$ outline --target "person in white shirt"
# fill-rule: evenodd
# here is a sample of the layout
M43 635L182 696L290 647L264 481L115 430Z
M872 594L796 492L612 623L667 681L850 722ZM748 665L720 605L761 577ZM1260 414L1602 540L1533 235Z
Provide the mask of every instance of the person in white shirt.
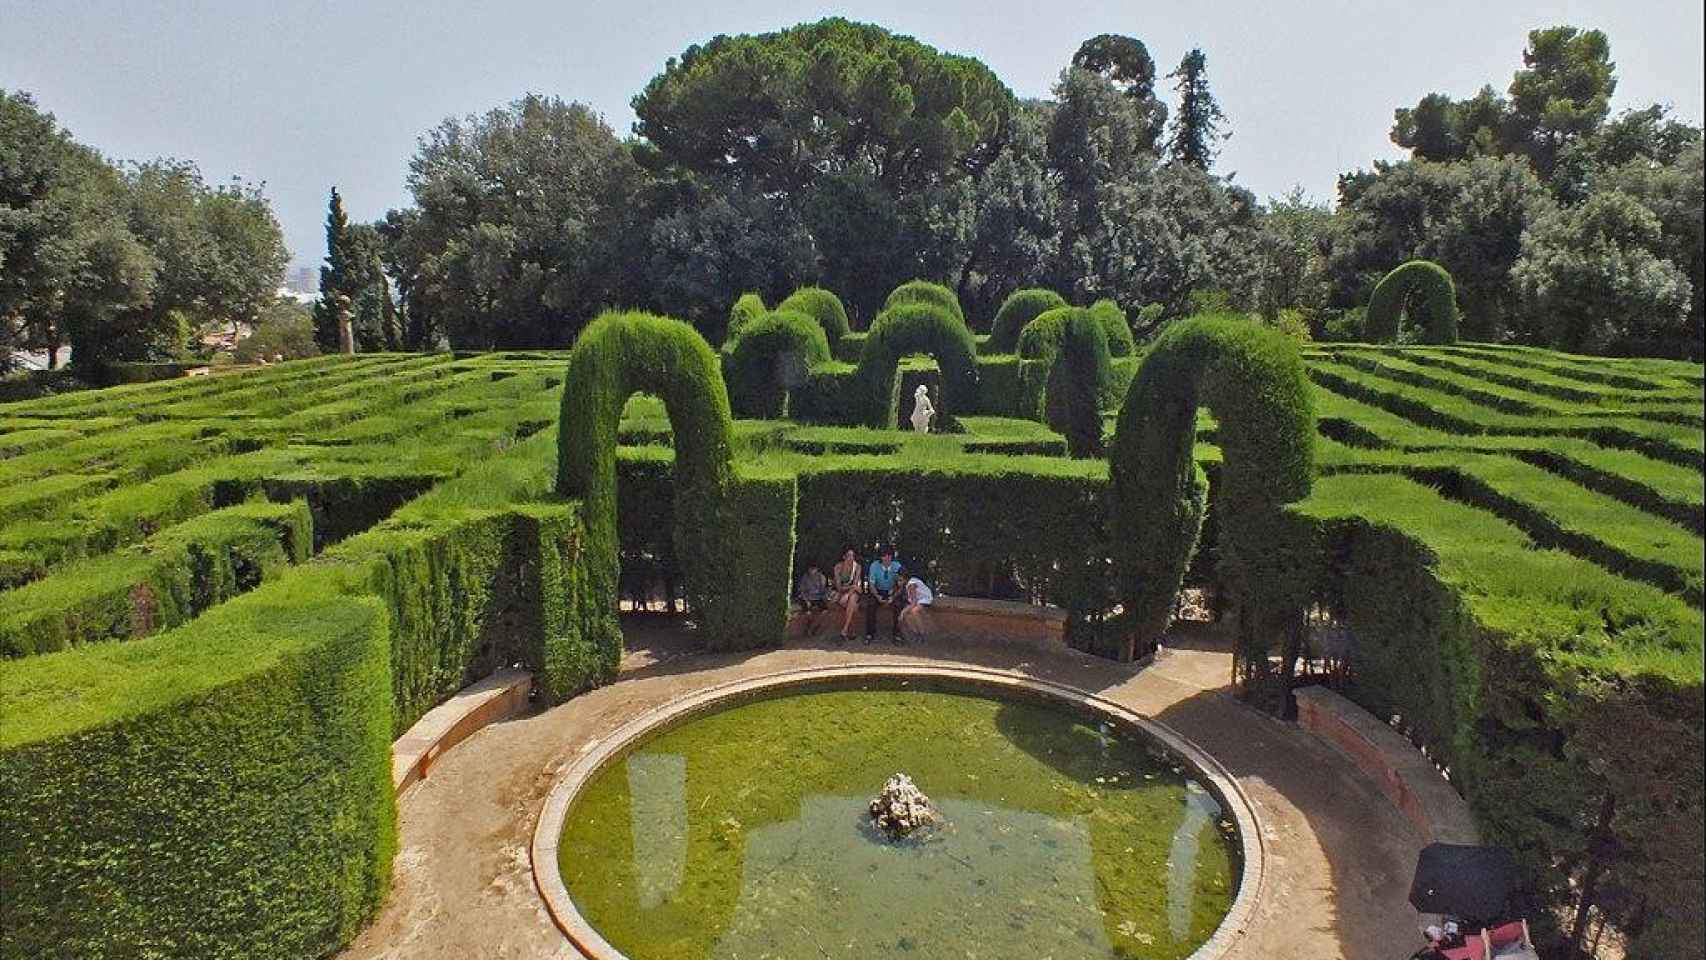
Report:
M928 586L919 578L911 577L906 581L905 590L907 604L899 615L899 627L903 637L913 641L922 641L929 632L930 628L927 614L925 608L933 603L934 595Z

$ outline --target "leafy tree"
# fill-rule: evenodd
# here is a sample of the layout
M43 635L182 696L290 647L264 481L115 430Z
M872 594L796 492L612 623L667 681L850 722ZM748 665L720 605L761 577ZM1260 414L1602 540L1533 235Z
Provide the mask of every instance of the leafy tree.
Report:
M1145 152L1155 153L1164 133L1168 112L1167 105L1155 96L1156 68L1146 46L1136 38L1112 34L1102 34L1084 41L1074 55L1071 62L1072 68L1086 70L1104 77L1137 103L1139 115L1146 120L1145 134L1140 145Z
M320 296L313 310L316 342L322 352L337 352L340 348L339 318L358 293L357 272L350 241L350 226L338 189L334 186L330 192L325 230L327 252L324 265L320 269Z
M1049 170L1045 134L1046 119L1040 110L1028 107L1019 111L1008 147L976 182L971 198L970 225L962 261L958 266L957 294L975 328L986 330L1007 294L1044 280L1047 266L1057 257L1061 201L1059 189Z
M586 106L531 94L483 115L448 119L421 138L407 181L417 209L388 215L384 236L406 296L411 343L420 344L429 330L459 348L567 346L600 305L630 292L619 255L636 225L630 215L645 179L629 148Z
M1175 89L1179 97L1179 107L1167 145L1167 155L1173 162L1187 164L1205 171L1211 166L1218 151L1218 143L1230 137L1230 132L1223 129L1226 119L1210 90L1206 76L1206 57L1200 49L1192 49L1184 57L1175 71L1168 76L1177 80Z
M1542 217L1523 237L1521 257L1511 273L1528 306L1531 315L1548 345L1575 352L1699 354L1701 331L1689 318L1691 285L1681 269L1661 257L1662 227L1659 218L1628 194L1609 189L1595 193L1577 207L1554 210Z
M209 188L192 162L162 159L134 165L125 174L128 225L158 263L157 280L150 303L133 309L123 321L134 329L130 344L156 343L146 357L130 353L112 359L142 359L173 352L167 345L175 337L181 350L183 334L219 324L251 322L274 297L289 258L280 227L261 189L237 182Z
M46 350L50 367L57 364L58 350L73 333L85 349L81 359L95 361L102 329L151 301L157 263L131 232L125 217L125 185L119 173L90 149L74 141L28 94L0 91L0 350L9 366L12 348Z
M813 239L791 210L752 188L735 188L722 192L700 188L652 224L650 270L653 301L661 313L689 320L713 342L720 342L728 318L726 305L746 291L756 291L768 302L779 302L790 290L814 280L817 272Z
M1512 154L1528 157L1543 180L1550 180L1562 156L1598 128L1608 113L1610 98L1616 88L1615 65L1609 60L1609 41L1601 31L1564 26L1530 31L1523 56L1524 68L1515 72L1505 98L1486 85L1476 96L1459 102L1444 94L1430 93L1413 107L1396 109L1391 135L1393 143L1411 150L1416 160L1447 161Z
M1607 170L1594 179L1596 189L1620 192L1634 198L1655 216L1661 227L1656 253L1683 271L1691 284L1690 327L1697 333L1687 344L1677 344L1683 350L1666 354L1700 358L1703 294L1706 290L1706 145L1697 133L1693 140L1670 161L1660 166L1638 158Z
M973 58L951 55L873 25L831 18L773 33L717 37L672 59L632 102L638 121L634 129L669 162L702 174L730 175L759 184L765 192L796 193L823 175L852 170L868 172L889 191L901 196L959 173L980 171L999 155L1013 106L1013 95L985 65Z
M909 248L909 228L901 206L874 174L856 169L824 176L815 186L804 208L804 217L821 255L821 283L843 297L856 328L864 328L874 319L890 289L921 272Z
M1281 310L1301 309L1309 314L1325 305L1327 289L1323 251L1332 225L1332 212L1324 205L1313 203L1304 194L1300 186L1282 196L1271 199L1261 214L1254 240L1256 260L1255 307L1270 322L1276 321Z
M1475 97L1456 102L1445 94L1429 93L1414 108L1397 108L1390 137L1394 144L1411 150L1416 160L1447 161L1502 154L1505 147L1505 126L1510 104L1488 84Z
M1376 282L1396 265L1415 258L1438 261L1453 275L1463 310L1461 335L1472 340L1496 340L1508 335L1521 303L1508 273L1520 254L1523 232L1555 205L1527 163L1517 158L1482 158L1463 163L1406 162L1376 165L1376 169L1340 177L1340 205L1327 240L1326 274L1330 287L1328 305L1348 309L1367 302Z
M1615 66L1610 60L1609 40L1603 32L1562 26L1531 31L1523 55L1524 68L1516 73L1510 87L1510 139L1516 148L1530 157L1542 177L1550 177L1561 150L1592 131L1607 117L1610 99L1616 88Z
M1668 106L1655 104L1646 108L1626 111L1562 150L1553 177L1554 189L1565 202L1578 202L1586 197L1598 179L1615 169L1627 167L1654 167L1672 165L1691 147L1699 143L1702 137L1702 128L1671 118Z
M290 299L278 298L262 310L249 336L239 341L234 350L235 359L242 363L311 357L320 353L317 343L314 313L309 307Z

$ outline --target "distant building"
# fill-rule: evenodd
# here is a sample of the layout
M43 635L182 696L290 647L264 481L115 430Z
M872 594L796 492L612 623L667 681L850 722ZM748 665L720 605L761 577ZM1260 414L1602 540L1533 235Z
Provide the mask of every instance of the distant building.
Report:
M306 294L318 298L318 272L312 267L299 267L289 272L284 285L289 292L295 294Z

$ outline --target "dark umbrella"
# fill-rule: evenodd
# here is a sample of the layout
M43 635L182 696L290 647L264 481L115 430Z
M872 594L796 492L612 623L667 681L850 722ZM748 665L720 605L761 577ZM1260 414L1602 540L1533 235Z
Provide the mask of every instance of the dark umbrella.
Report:
M1509 851L1501 847L1434 843L1424 848L1419 854L1409 899L1419 912L1444 914L1476 922L1486 922L1498 919L1505 909L1515 876L1515 863Z

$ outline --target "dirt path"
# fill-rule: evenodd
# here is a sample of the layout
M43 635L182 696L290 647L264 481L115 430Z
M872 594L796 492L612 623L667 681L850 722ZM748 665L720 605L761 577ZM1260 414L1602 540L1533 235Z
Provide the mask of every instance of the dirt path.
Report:
M1168 724L1212 754L1240 781L1263 826L1268 853L1266 883L1251 923L1232 955L1243 960L1381 960L1405 956L1420 944L1417 915L1406 901L1409 873L1423 839L1375 788L1340 757L1299 729L1258 714L1226 696L1230 655L1207 646L1168 649L1154 664L1138 669L1066 650L1046 653L938 641L919 649L798 644L752 655L701 655L684 652L678 637L640 621L631 624L620 680L553 709L488 727L435 762L429 777L399 799L400 850L392 895L375 923L341 955L344 960L376 958L579 958L548 918L532 881L527 851L540 807L559 770L590 745L639 713L700 687L749 675L859 661L951 661L1016 671L1093 691Z

